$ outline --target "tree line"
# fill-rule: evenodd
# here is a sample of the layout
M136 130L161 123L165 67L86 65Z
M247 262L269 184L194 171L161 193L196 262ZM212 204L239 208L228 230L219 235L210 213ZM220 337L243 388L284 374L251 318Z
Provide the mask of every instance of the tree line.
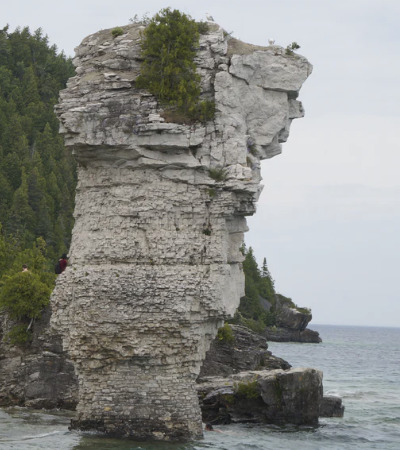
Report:
M73 213L76 182L76 169L74 160L64 146L63 139L58 132L59 124L53 110L58 100L59 91L64 88L69 77L75 75L71 59L57 51L56 45L51 46L40 28L32 33L27 27L10 31L8 25L0 30L0 309L7 312L9 318L14 324L9 336L14 343L21 343L29 340L29 330L33 320L38 317L48 301L55 282L54 264L69 247L73 222ZM22 273L22 264L28 265L29 270Z
M10 267L17 254L35 246L37 238L42 238L45 244L46 259L50 262L58 258L69 246L73 220L72 216L76 183L76 172L74 160L64 147L63 140L58 132L59 124L53 110L58 100L59 91L64 88L69 77L75 75L71 59L58 52L56 46L50 46L41 29L31 33L28 28L18 28L11 33L7 25L0 32L0 232L3 243L2 258L0 262L0 277L6 267Z

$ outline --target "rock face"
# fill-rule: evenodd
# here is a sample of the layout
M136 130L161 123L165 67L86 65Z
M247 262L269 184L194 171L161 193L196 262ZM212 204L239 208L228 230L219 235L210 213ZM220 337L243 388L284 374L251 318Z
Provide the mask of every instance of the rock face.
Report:
M59 276L52 298L52 326L62 337L64 348L73 362L79 381L79 400L74 428L101 430L108 434L143 439L184 439L202 436L201 417L195 386L201 363L218 328L235 311L244 287L240 249L247 226L245 216L253 214L260 191L260 160L280 153L280 143L286 140L292 119L304 116L302 107L295 97L312 68L304 57L284 55L284 49L273 47L260 49L232 40L216 24L201 40L196 62L202 77L202 96L216 101L216 119L205 124L186 125L165 122L163 110L152 95L135 87L135 80L140 70L140 24L123 27L124 34L114 39L110 30L104 30L86 38L76 50L76 75L60 95L60 104L56 107L67 146L71 147L79 165L74 227L70 252L70 266ZM215 172L224 176L217 182Z
M277 327L288 328L295 330L304 331L312 318L311 313L303 313L293 308L285 306L278 308L277 315Z
M268 327L263 334L268 341L283 342L291 342L314 343L318 343L322 342L318 332L307 328L302 331L294 329L285 328L279 327Z
M9 324L5 315L0 315L0 342L0 406L20 405L36 408L55 408L74 409L76 405L78 396L77 387L77 380L72 362L66 356L62 349L60 337L53 334L49 330L50 308L44 311L41 318L34 323L33 330L33 340L30 346L23 349L7 344L4 337L9 330Z
M324 396L321 403L320 408L320 417L343 417L345 408L342 404L342 398L335 396Z
M312 319L311 311L304 308L297 309L285 303L284 297L282 298L278 293L276 303L276 326L267 328L264 334L267 340L281 342L293 342L314 343L318 343L322 342L318 332L306 328L309 323Z
M209 379L205 378L198 386L198 391L202 406L203 418L205 422L219 423L244 422L270 423L277 424L317 425L320 414L320 406L323 398L322 373L314 369L306 368L297 368L288 370L256 371L243 372L226 378L213 377Z
M241 371L258 370L289 369L291 365L282 359L274 356L268 350L268 345L265 338L244 327L236 325L231 325L234 338L230 341L215 339L212 343L201 368L198 381L205 377L215 376L224 377Z

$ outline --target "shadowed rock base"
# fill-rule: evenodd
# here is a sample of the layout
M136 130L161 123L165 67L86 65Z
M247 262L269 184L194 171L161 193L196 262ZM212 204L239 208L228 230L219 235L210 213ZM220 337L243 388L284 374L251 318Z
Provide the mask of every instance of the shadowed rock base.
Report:
M132 438L138 440L184 440L202 437L202 426L200 418L200 409L194 387L183 378L178 382L175 376L161 377L161 370L144 370L141 374L137 367L130 372L128 363L124 369L119 368L103 375L109 383L119 383L125 386L126 392L119 392L115 389L93 398L90 407L85 407L91 399L85 398L78 404L77 413L77 419L71 422L71 428L86 431L96 430L104 433L109 436ZM149 382L139 382L148 377ZM110 406L99 407L106 404ZM86 392L82 388L80 392Z
M163 422L156 420L151 421L133 420L130 417L125 419L122 417L114 421L110 419L98 420L71 420L70 430L91 431L103 432L110 437L123 437L133 439L139 441L153 440L172 441L185 441L193 439L199 439L203 436L201 424L199 428L193 429L192 424L184 424L189 426L178 424L172 429Z
M108 436L113 437L123 437L138 440L184 441L202 437L202 424L199 418L200 413L193 414L193 404L194 400L191 396L186 399L186 407L183 401L178 404L171 405L169 412L168 405L160 401L155 405L139 406L134 410L122 406L121 409L125 408L125 413L121 413L120 407L113 411L103 412L97 420L94 411L91 411L91 419L80 418L72 420L70 429L75 429L83 431L95 431L104 433ZM142 413L147 411L147 415ZM195 401L198 402L196 397Z

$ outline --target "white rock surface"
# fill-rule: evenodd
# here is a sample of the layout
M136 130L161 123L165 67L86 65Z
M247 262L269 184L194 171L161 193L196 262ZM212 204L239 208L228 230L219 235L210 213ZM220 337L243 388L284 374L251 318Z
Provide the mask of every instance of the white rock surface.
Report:
M280 142L286 140L291 120L304 114L301 105L295 99L298 90L311 71L311 65L301 56L287 56L277 47L249 52L249 45L235 40L235 55L231 56L233 40L215 24L211 24L212 31L202 37L196 61L202 76L203 96L216 101L216 118L205 124L180 124L168 122L162 108L151 94L135 87L135 80L140 71L140 26L133 24L125 27L123 36L113 39L110 30L104 30L86 38L76 50L77 74L62 93L56 109L67 146L71 147L79 166L74 228L68 268L58 279L52 298L52 325L63 338L63 344L75 366L79 381L78 418L72 423L76 428L102 430L109 434L144 439L182 439L202 436L201 419L194 383L210 342L225 319L235 312L244 289L240 249L247 226L245 216L253 214L261 189L260 160L280 153ZM218 182L210 176L210 169L224 171L225 179Z

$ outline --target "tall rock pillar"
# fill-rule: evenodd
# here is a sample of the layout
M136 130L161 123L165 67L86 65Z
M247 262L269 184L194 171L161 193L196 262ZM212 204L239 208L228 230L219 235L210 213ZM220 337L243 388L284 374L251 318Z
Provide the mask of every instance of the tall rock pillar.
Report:
M79 381L79 403L73 428L105 431L108 435L127 436L139 439L179 439L194 438L202 436L201 417L194 384L210 342L225 319L235 312L244 289L241 247L246 226L245 216L255 213L255 204L261 191L259 160L280 153L280 143L286 139L291 119L303 116L301 104L295 100L298 90L311 71L311 66L302 56L286 56L280 47L259 48L232 39L216 25L202 38L196 62L202 77L202 96L216 100L216 118L206 124L181 124L170 122L153 96L135 87L135 80L140 70L140 24L125 26L123 36L113 38L110 30L104 30L86 38L76 50L76 75L61 94L56 110L61 122L61 130L78 163L78 183L69 268L59 276L52 298L52 325L63 338L63 345L74 364Z

